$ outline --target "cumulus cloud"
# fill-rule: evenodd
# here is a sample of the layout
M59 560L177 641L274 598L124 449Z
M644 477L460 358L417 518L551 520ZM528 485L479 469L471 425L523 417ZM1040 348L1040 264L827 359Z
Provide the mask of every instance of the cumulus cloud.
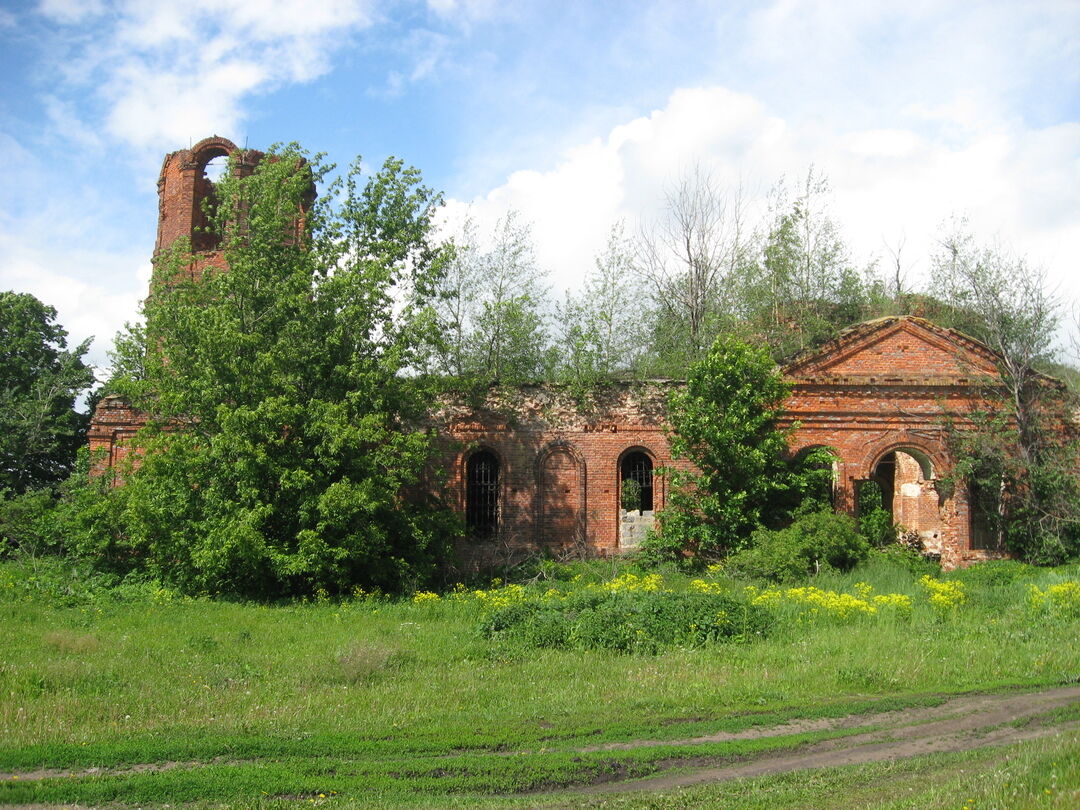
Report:
M779 177L798 178L813 164L831 180L834 213L858 262L865 263L905 239L904 256L914 277L925 270L938 228L950 215L967 213L982 239L999 238L1047 269L1050 278L1067 297L1080 298L1080 284L1072 272L1072 257L1080 253L1080 193L1066 168L1080 160L1080 125L1070 124L1034 129L1019 125L974 127L964 138L934 138L920 132L916 117L911 128L869 129L848 128L820 121L808 126L785 120L755 97L718 86L676 90L662 108L614 127L606 136L567 150L551 170L518 170L491 192L470 201L451 201L452 215L459 216L465 207L482 226L513 208L533 222L538 257L560 288L577 288L614 222L624 219L632 225L659 214L666 190L686 171L699 165L723 186L739 187L759 204Z
M299 0L192 0L181 5L150 0L117 0L106 8L100 3L47 0L38 11L70 36L64 70L68 99L81 98L87 91L97 103L96 109L80 106L84 127L65 127L64 132L88 130L100 123L106 134L134 146L155 150L211 132L235 132L244 117L243 100L253 93L266 92L284 84L310 81L329 70L329 56L341 42L344 35L372 24L367 0L325 0L315 3ZM97 26L94 37L81 36L73 27L94 15ZM53 100L54 107L67 103L65 124L72 124L74 102Z

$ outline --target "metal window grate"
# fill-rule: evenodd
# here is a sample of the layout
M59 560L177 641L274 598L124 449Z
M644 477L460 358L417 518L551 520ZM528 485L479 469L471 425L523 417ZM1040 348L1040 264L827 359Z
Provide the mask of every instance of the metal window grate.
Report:
M466 467L466 524L471 534L477 537L485 537L493 535L497 529L498 516L499 461L490 451L481 451L474 454L468 459Z
M632 452L625 457L622 464L621 479L624 483L629 480L635 481L640 486L640 500L639 511L653 511L653 465L651 460L644 452Z

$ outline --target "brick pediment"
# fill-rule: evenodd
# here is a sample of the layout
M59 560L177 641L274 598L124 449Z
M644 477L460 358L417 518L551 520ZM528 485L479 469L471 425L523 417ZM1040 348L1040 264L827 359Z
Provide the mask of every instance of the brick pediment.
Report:
M798 358L784 369L785 377L796 382L827 382L872 383L878 385L899 384L968 385L997 376L996 357L988 347L956 331L939 327L923 319L909 316L897 316L875 320L847 330L820 349Z

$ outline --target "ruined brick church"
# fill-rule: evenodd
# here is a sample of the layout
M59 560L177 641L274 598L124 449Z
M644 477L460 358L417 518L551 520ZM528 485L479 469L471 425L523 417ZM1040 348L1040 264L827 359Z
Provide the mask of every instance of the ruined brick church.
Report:
M605 556L636 547L668 500L667 479L657 471L686 464L672 459L665 429L666 394L677 381L623 382L603 389L586 409L556 387L541 385L492 390L484 403L443 402L430 416L442 439L441 463L447 476L442 499L461 513L469 530L460 550L467 559L488 561L538 551ZM965 488L939 489L938 483L953 467L943 425L946 417L961 426L982 403L980 389L997 375L996 355L982 343L919 318L898 315L851 327L826 345L797 359L782 370L793 387L784 418L794 429L789 448L793 454L825 446L835 452L834 499L836 509L855 514L861 482L877 482L896 523L917 534L928 552L938 555L946 568L1001 555L994 538L978 527ZM207 229L201 201L213 190L205 168L214 157L233 156L233 171L249 175L262 154L241 150L225 138L213 137L166 156L158 182L159 216L155 256L183 236L190 239L196 256L189 269L195 279L208 267L224 268L224 261ZM118 397L106 397L99 403L88 435L98 470L113 468L131 449L133 436L147 418Z

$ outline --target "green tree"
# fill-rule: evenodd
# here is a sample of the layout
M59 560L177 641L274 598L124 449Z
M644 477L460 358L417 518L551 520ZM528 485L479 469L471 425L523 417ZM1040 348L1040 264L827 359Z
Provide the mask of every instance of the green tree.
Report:
M671 395L669 406L672 455L692 461L699 471L673 471L670 504L659 516L660 529L646 544L648 553L655 558L682 558L688 551L699 564L745 546L753 532L761 526L772 527L782 524L807 495L824 490L831 479L831 464L824 464L821 451L789 460L787 439L790 432L777 426L790 390L765 349L753 347L732 336L721 335L705 358L692 367L685 386Z
M292 145L267 154L251 178L224 177L218 185L215 223L229 270L209 273L201 281L159 286L146 307L146 351L141 370L116 385L154 415L138 467L112 495L123 514L118 526L86 533L81 550L90 557L140 569L188 591L257 596L345 591L356 585L397 590L430 578L444 557L457 522L422 497L434 437L415 418L428 400L421 379L410 372L434 322L428 305L449 253L432 239L432 220L440 197L422 185L419 173L393 158L363 183L358 166L311 204L313 184L323 180L327 169ZM160 260L154 270L160 280L175 280L192 257L182 244Z
M426 365L454 377L459 385L513 384L541 380L550 374L552 362L545 309L546 291L542 284L542 274L536 263L530 227L512 210L497 222L487 248L472 219L466 221L454 241L453 257L437 284L437 295L434 303L438 330L433 362Z
M952 430L954 450L960 460L953 478L971 488L974 509L981 515L983 529L1029 561L1056 563L1080 554L1080 488L1077 481L1078 445L1074 425L1075 401L1065 386L1040 372L1054 361L1054 341L1060 314L1059 302L1046 290L1043 272L1004 250L978 246L963 220L951 222L932 261L933 282L942 299L954 312L964 314L967 328L997 354L998 380L988 382L985 393L990 404L985 413L976 415L976 430Z
M693 167L667 192L663 217L644 228L637 244L637 266L652 295L653 366L656 372L673 376L682 376L690 364L704 357L717 334L731 326L736 312L736 281L751 259L753 241L746 223L746 207L741 188L726 189L701 167Z
M612 228L605 250L597 257L580 293L576 295L567 294L565 301L557 310L559 357L558 378L571 383L589 385L638 368L647 347L644 316L646 296L635 267L633 249L624 235L623 225L619 223Z
M747 273L740 292L741 306L753 329L770 344L775 358L782 359L823 342L844 327L862 320L869 312L871 299L880 296L882 284L873 278L872 269L862 274L855 269L839 229L828 210L829 187L826 179L811 166L798 194L792 201L782 180L773 191L772 216L759 261L753 272Z
M87 416L74 411L75 402L94 382L93 371L82 360L91 341L85 341L72 349L67 349L67 333L56 321L56 311L28 293L0 292L0 492L20 493L56 484L71 472L77 449L84 440Z

